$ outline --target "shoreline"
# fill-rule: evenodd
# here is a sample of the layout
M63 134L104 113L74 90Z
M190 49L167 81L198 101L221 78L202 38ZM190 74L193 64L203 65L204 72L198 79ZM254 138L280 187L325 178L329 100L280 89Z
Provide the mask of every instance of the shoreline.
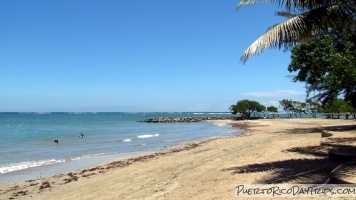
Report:
M234 199L234 185L241 183L259 183L268 180L273 182L277 179L267 178L273 174L273 167L268 164L260 166L266 170L246 172L253 165L258 168L258 163L274 163L274 165L282 165L299 164L310 165L304 160L310 160L313 165L323 163L325 159L318 160L312 155L307 155L292 151L289 149L306 147L310 145L320 145L320 132L307 132L322 125L355 124L354 121L327 119L266 119L247 121L223 121L239 128L243 128L248 131L239 136L231 136L204 140L167 148L161 151L104 163L98 166L40 179L11 184L0 184L0 199L10 198L59 199L77 198L86 199L96 198L101 199L116 198L153 199L170 199L180 197L198 199L211 199L212 196L221 199ZM98 188L98 192L93 192L93 188ZM289 161L281 164L283 159ZM288 177L294 174L289 172ZM282 180L283 176L278 178Z
M24 182L29 180L33 180L45 178L57 175L75 171L80 171L78 170L89 168L89 167L103 164L113 160L122 159L126 157L138 155L143 154L148 152L141 151L143 152L119 153L102 155L84 158L76 160L67 161L51 164L34 167L27 168L25 169L8 172L9 173L0 174L0 179L7 179L5 180L0 180L0 184L9 184L19 182Z
M148 149L142 148L138 150L130 150L119 152L98 153L90 154L84 155L86 154L79 155L69 158L63 158L55 160L57 162L52 162L52 164L47 164L39 165L22 169L21 170L22 164L20 161L20 170L14 170L13 172L10 167L10 171L6 173L0 173L0 184L13 183L42 178L44 178L58 174L68 173L69 172L91 167L96 165L100 165L114 160L120 160L125 158L139 155L143 155L152 152L157 152L167 148L179 146L192 142L204 140L210 138L209 135L205 136L203 131L200 138L190 138L181 140L179 139L173 142L162 143L162 145L158 145L158 148L152 148L152 147ZM213 125L214 121L200 122L202 123L207 123L211 126L217 127L216 129L221 129L222 136L218 134L212 137L227 137L223 134L228 133L223 130L227 128L220 128L221 125ZM225 125L229 129L233 129L232 127L223 120L222 120ZM239 134L238 132L233 134ZM135 140L140 140L141 138L137 139ZM24 164L28 164L25 161ZM145 142L142 138L143 143ZM201 134L196 134L198 136ZM168 139L165 141L169 141Z

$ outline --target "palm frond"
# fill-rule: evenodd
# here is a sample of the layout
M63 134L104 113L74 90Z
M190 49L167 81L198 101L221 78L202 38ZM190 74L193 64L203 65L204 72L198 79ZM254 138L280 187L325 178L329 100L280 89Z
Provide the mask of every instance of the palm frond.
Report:
M348 5L343 5L336 4L332 5L326 6L316 8L298 15L278 24L271 28L264 34L255 41L243 54L240 59L244 64L250 56L258 54L271 48L276 47L280 48L287 45L294 44L298 42L308 41L314 33L324 33L328 32L330 28L342 28L347 22L351 26L355 26L355 8Z
M303 18L304 16L299 15L294 17L274 26L274 27L270 28L267 32L260 37L245 51L243 55L240 59L244 64L250 56L258 54L269 49L273 47L281 47L285 43L292 43L300 40L305 24Z

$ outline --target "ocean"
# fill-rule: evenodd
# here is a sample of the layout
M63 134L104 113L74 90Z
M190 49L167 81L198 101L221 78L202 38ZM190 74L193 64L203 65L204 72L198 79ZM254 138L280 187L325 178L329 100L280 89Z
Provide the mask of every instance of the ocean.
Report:
M0 183L7 183L45 177L56 174L63 173L88 167L119 158L150 152L158 151L166 147L174 146L194 141L217 137L240 135L243 131L223 122L166 123L143 123L137 121L159 117L211 116L230 116L230 113L195 113L191 112L175 113L126 113L122 112L110 113L80 113L0 113ZM85 137L80 137L81 133ZM58 139L58 143L53 142Z

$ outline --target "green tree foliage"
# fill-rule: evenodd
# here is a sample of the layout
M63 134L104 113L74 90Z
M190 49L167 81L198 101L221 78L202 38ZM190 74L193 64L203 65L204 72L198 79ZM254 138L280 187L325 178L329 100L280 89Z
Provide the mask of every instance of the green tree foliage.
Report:
M279 101L280 105L286 113L290 118L295 117L302 117L302 114L310 114L314 119L318 113L324 112L323 105L319 102L308 99L304 102L295 101L291 99L284 99ZM258 102L249 100L247 99L238 101L236 104L230 106L229 109L233 115L241 114L243 118L251 118L251 114L255 117L257 116L261 118L263 113L265 118L265 111L272 113L272 117L275 117L276 113L278 116L278 108L274 106L270 106L266 107ZM332 104L328 104L329 106L326 111L332 113L349 113L355 117L356 117L356 109L351 107L349 101L339 100L341 103L337 101ZM342 103L343 107L338 105Z
M316 118L316 114L322 112L323 112L323 111L321 103L314 101L310 99L307 99L306 102L306 112L310 113L313 118Z
M267 106L267 111L270 112L278 113L276 112L278 112L278 108L274 106L269 106L268 108Z
M258 113L263 111L266 110L265 106L256 101L253 101L246 99L238 101L236 104L230 106L230 108L229 108L232 114L235 115L239 113L241 114L243 118L251 118L251 114L253 113L257 113L259 115Z
M306 103L297 101L294 101L290 99L284 99L280 101L279 102L281 107L282 105L283 110L287 113L290 118L294 116L297 117L297 114L299 114L300 118L302 113L306 113Z
M292 104L294 108L294 113L296 118L298 113L300 118L303 113L306 114L306 104L305 102L293 101Z
M274 106L269 106L268 108L267 106L267 111L271 113L272 113L272 117L274 118L276 113L278 113L278 108Z
M241 57L240 59L244 64L251 55L255 55L268 49L275 47L279 48L309 41L313 38L315 34L328 33L332 29L338 31L348 29L350 28L354 30L355 26L356 10L356 0L276 0L272 1L266 0L241 0L238 5L238 9L247 5L261 3L277 3L280 7L284 7L284 11L277 13L278 15L287 17L287 20L275 25L251 44Z
M290 99L291 100L285 99L284 99L280 101L279 102L281 107L282 105L283 110L287 113L289 117L293 117L292 116L294 112L293 103L291 102L294 102Z
M342 113L349 114L353 113L355 110L350 104L349 102L342 99L336 99L333 101L331 101L326 104L324 109L325 113L327 113L331 116L333 119L335 114L337 118L340 118L340 114Z
M317 93L312 98L325 104L332 101L342 95L343 95L345 100L351 101L351 105L356 108L356 44L354 43L356 40L356 35L352 34L340 41L340 39L333 39L334 34L318 37L318 40L306 43L293 47L292 52L292 60L287 69L291 72L297 72L297 75L293 77L293 81L305 82L306 84L308 97L312 93Z
M255 111L257 112L252 112L257 115L259 115L257 116L261 118L262 116L259 114L262 113L264 118L265 116L266 107L263 105L257 102L256 106L256 110Z

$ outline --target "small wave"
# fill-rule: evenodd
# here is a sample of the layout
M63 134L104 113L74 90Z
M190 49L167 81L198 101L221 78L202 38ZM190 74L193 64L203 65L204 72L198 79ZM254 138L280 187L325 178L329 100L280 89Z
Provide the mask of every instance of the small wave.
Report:
M79 156L73 157L70 158L65 160L66 162L78 160L82 159L87 158L98 156L113 154L116 152L107 152L105 153L101 153L87 154Z
M156 137L160 135L158 134L147 134L145 135L138 135L137 138L142 138L140 139L145 138Z
M165 140L163 141L170 142L176 142L188 139L190 138L182 138L180 139L175 139Z
M228 124L224 122L214 122L213 125L216 126L220 127L225 126Z
M86 154L78 156L72 157L67 159L63 159L63 162L77 161L78 160L94 157L101 156L110 155L119 154L119 152L103 152L105 153L100 153Z
M121 141L126 142L131 142L133 140L131 139L124 139Z
M12 163L8 164L0 165L0 174L16 171L39 166L48 165L52 164L65 162L67 160L63 160L49 159L49 160L31 161L22 162L18 163Z
M99 153L89 154L78 156L73 157L65 159L53 159L34 161L27 161L15 163L4 164L0 164L0 174L4 174L10 172L22 170L30 168L38 167L48 165L57 164L67 162L75 161L92 157L110 155L119 154L119 152L107 152L103 153Z

